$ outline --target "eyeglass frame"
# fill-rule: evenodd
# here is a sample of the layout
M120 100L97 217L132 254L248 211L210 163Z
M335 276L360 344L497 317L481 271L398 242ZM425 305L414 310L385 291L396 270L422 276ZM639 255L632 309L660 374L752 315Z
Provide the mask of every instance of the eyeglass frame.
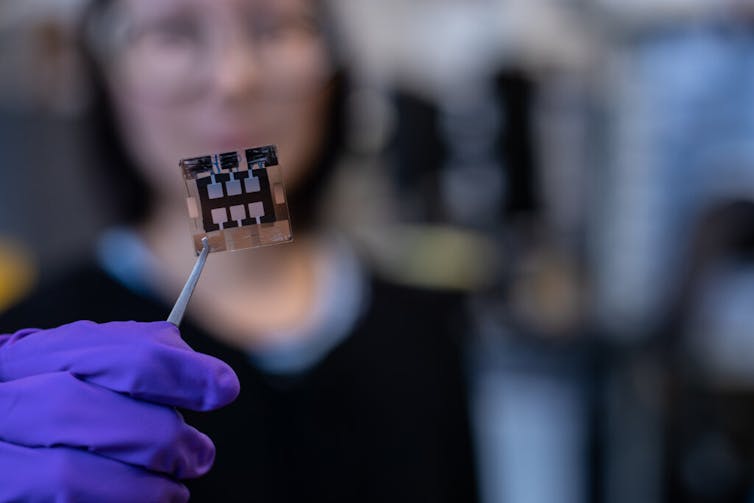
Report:
M86 48L98 65L107 71L112 71L115 59L122 55L123 46L128 35L128 24L123 22L122 16L127 16L118 0L99 1L84 17L84 36L83 41ZM317 37L311 40L321 43L327 59L326 63L327 67L321 80L321 87L325 88L339 72L341 68L339 53L336 49L332 18L326 14L312 18L311 34ZM167 103L182 103L194 99L197 95L188 93L187 96L162 97L157 100ZM254 50L259 48L247 39L246 44ZM205 78L212 76L211 71ZM114 28L119 25L119 30ZM260 63L258 57L256 63Z

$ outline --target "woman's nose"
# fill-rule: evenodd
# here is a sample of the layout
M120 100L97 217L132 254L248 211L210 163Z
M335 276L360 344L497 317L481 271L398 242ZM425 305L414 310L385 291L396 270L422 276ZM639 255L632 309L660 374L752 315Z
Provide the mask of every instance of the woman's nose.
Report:
M225 101L235 101L252 95L258 90L263 73L253 47L247 41L237 40L230 40L216 49L214 62L212 91L215 96Z

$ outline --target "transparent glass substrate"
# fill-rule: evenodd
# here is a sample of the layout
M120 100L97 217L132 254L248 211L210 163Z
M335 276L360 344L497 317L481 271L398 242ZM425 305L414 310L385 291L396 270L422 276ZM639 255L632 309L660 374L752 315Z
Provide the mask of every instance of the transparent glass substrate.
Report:
M292 233L281 168L278 162L276 146L269 145L190 158L181 160L179 164L186 185L188 210L194 245L197 255L202 249L201 239L205 236L209 239L210 251L231 251L270 245L292 241Z

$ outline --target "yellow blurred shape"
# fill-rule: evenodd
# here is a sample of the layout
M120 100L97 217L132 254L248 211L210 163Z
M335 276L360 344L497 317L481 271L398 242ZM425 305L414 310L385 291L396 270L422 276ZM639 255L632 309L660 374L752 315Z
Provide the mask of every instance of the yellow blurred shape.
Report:
M20 243L4 238L0 238L0 313L23 298L31 289L35 282L37 276L36 269L31 253Z
M495 279L501 267L502 251L489 239L480 233L450 226L438 225L411 225L404 224L389 226L360 233L361 242L367 246L374 267L383 275L396 282L425 288L475 290L489 286Z

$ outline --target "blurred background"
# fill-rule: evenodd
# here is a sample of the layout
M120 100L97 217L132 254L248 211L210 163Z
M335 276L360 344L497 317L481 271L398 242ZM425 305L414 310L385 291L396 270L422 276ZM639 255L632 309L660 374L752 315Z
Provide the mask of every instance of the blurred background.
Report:
M484 502L754 502L754 4L741 0L332 0L344 33L342 55L354 69L355 88L350 98L350 154L332 191L337 215L367 250L375 269L399 282L464 291L472 321L467 356L480 491ZM73 31L83 0L3 0L0 13L0 310L12 305L38 284L78 260L113 218L107 195L93 184L84 166L97 162L82 126L89 98L87 80L75 50Z

